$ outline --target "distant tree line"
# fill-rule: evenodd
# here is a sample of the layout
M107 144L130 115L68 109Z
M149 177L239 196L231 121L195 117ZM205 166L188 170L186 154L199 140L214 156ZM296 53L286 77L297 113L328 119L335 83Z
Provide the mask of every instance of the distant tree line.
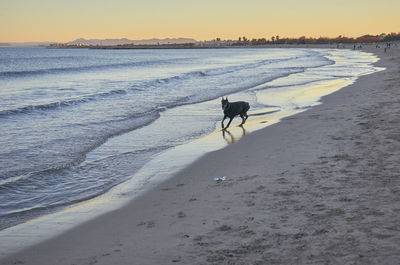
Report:
M252 39L248 39L244 36L239 37L236 41L233 41L232 45L240 46L241 45L251 45L274 44L320 44L343 43L370 43L383 42L400 41L400 33L395 33L385 34L383 33L379 35L365 35L355 38L351 37L347 37L340 35L336 38L322 37L316 38L303 36L298 38L282 38L278 36L280 35L273 36L269 39L264 38ZM221 41L221 38L216 38L215 41Z

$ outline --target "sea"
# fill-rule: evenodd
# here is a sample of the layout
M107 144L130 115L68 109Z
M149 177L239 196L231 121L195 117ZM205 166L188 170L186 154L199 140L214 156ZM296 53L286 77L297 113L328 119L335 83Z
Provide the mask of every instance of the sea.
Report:
M220 130L220 122L223 116L220 101L222 97L228 97L230 101L244 100L250 102L249 121L262 114L267 121L271 114L282 113L282 117L294 114L320 104L320 98L355 81L360 76L378 71L373 64L378 59L373 55L365 52L343 49L232 48L216 49L61 49L38 47L2 47L0 53L0 229L5 229L97 197L136 178L139 170L162 154ZM165 165L179 162L177 157L164 160Z

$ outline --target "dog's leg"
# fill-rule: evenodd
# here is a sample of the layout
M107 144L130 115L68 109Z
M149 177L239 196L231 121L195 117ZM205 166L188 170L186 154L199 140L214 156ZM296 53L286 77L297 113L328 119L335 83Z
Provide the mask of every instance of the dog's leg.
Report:
M229 127L233 119L234 118L230 118L230 119L226 127L224 128L227 129Z
M225 115L221 122L221 126L223 130L224 128L224 120L225 120L227 116Z
M244 114L240 114L241 119L242 117L242 123L238 126L242 126L245 122L245 119L243 115Z

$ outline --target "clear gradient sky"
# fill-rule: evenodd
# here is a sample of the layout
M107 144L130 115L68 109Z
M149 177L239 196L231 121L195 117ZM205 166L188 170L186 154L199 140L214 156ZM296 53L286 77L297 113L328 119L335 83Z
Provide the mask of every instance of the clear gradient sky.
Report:
M354 37L369 34L400 32L400 0L211 0L24 0L0 0L0 42L54 41L61 42L71 41L77 38L119 38L138 39L176 37L186 37L198 40L209 40L219 37L223 39L236 39L240 36L251 38L269 38L274 35L289 37L311 36L316 37L335 37L339 35Z

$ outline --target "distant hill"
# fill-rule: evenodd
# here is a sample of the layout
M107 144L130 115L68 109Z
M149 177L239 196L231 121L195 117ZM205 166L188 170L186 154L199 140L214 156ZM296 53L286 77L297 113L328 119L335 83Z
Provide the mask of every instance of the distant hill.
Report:
M139 40L130 40L125 38L117 39L88 39L80 38L75 40L67 43L70 45L76 45L80 44L87 45L94 45L92 46L98 45L105 46L122 45L126 44L145 45L169 44L179 44L192 43L196 43L196 39L186 38L172 38L158 39L158 38Z

